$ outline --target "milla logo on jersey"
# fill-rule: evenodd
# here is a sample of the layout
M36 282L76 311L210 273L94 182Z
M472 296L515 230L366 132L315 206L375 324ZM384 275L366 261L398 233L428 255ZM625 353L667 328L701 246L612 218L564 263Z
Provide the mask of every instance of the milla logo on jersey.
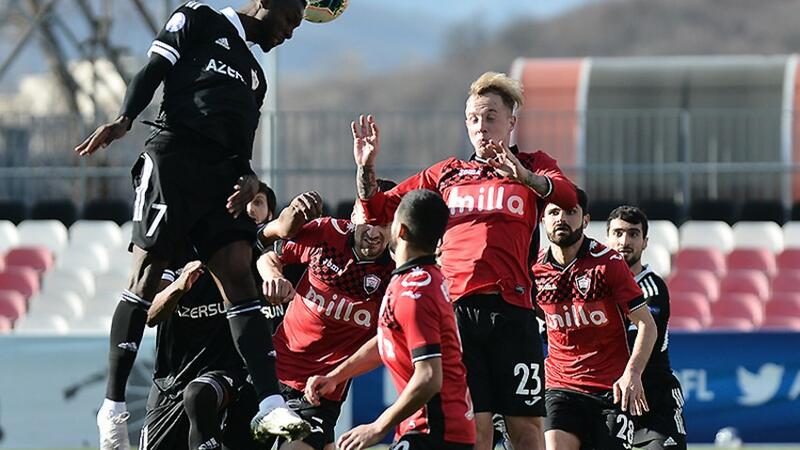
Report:
M476 212L502 212L517 216L524 216L526 211L525 198L530 190L522 185L482 186L478 185L454 186L449 193L447 200L451 215L455 215Z
M561 305L562 312L549 313L545 310L545 320L548 328L555 329L564 329L579 328L589 326L602 326L609 322L605 313L602 309L592 310L586 304L574 304L570 305Z
M307 307L314 309L319 313L337 320L348 322L353 322L357 325L362 327L369 328L372 323L372 315L370 311L363 308L354 310L355 304L346 298L333 295L330 302L325 297L314 290L313 286L309 286L309 291L302 297Z

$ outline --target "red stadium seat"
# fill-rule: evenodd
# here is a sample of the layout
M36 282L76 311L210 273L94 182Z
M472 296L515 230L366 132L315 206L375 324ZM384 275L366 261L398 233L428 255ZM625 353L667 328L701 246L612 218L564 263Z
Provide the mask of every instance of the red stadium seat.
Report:
M800 271L792 270L780 270L771 283L771 288L773 295L776 293L791 293L798 292L798 288L800 287Z
M45 247L17 247L9 251L5 258L7 267L29 267L40 273L47 271L53 266L54 260L52 252Z
M671 316L669 322L669 329L672 331L699 332L704 328L699 319L691 317L677 316Z
M670 327L677 326L682 323L680 319L685 318L696 320L702 328L706 326L711 322L711 316L709 303L706 297L699 293L691 292L672 292L670 302Z
M776 256L767 249L736 249L728 254L726 260L728 271L739 270L757 270L763 272L768 276L773 277L777 272Z
M692 292L701 294L710 301L716 301L719 296L719 283L717 278L712 272L699 270L680 270L668 279L668 286L671 293L678 292Z
M5 268L5 256L1 251L0 253L0 272L2 272Z
M0 290L13 290L17 291L27 299L39 291L40 287L38 274L35 270L25 267L9 267L4 271L0 273Z
M717 319L744 319L750 321L754 326L758 326L764 321L764 307L762 302L756 295L741 293L727 293L719 301L711 305L712 326Z
M776 263L779 271L790 270L800 270L800 248L790 248L785 250L777 256Z
M0 290L0 317L8 318L12 323L25 314L26 308L26 304L25 297L17 291L11 290Z
M11 320L6 317L2 316L0 316L0 335L4 334L8 334L11 332L12 328L12 324Z
M800 331L800 317L767 317L760 327L761 330L774 331Z
M678 251L675 258L675 266L678 271L685 270L704 270L712 272L719 276L723 275L726 271L726 264L724 255L720 250L713 248L686 248Z
M766 275L762 272L754 270L740 270L738 271L730 272L720 281L720 301L724 301L727 294L734 293L741 293L752 294L758 297L762 302L766 302L769 298L770 289L769 286L769 281Z
M772 299L765 305L765 313L766 317L787 317L800 319L800 293L779 293L773 295Z
M707 329L708 330L723 331L728 331L749 332L754 331L756 327L750 320L741 318L721 317L719 318L715 318Z

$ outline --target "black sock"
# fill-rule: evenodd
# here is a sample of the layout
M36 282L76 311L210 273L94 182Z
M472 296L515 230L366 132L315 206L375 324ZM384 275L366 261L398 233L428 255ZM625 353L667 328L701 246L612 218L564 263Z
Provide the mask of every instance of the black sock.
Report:
M118 302L112 321L109 344L109 373L106 394L107 399L118 402L124 402L126 385L134 363L143 334L147 316L147 310L149 303L132 293L124 291L122 295L122 300Z
M206 443L206 448L214 448L221 445L221 432L218 412L220 397L216 389L210 384L199 382L191 382L185 389L183 394L184 408L190 423L188 440L189 450L196 450Z
M238 351L244 360L249 373L259 401L271 395L279 393L277 378L275 372L275 365L274 356L268 354L273 351L271 336L269 332L270 327L267 319L261 312L261 303L258 299L229 307L227 315L234 342Z

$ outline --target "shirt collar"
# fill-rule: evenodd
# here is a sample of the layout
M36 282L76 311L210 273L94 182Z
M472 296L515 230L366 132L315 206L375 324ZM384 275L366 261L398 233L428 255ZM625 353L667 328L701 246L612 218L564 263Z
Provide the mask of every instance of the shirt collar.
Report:
M592 239L584 235L583 242L577 253L574 261L584 256L590 251ZM543 263L549 264L557 268L563 268L554 258L552 255L551 247L548 247L543 259ZM568 266L572 264L571 262Z
M436 259L435 255L424 255L414 258L413 258L394 270L391 275L394 275L404 273L409 271L416 267L428 265L432 265L436 264Z
M220 10L220 13L224 15L236 29L238 34L241 38L241 39L247 43L245 32L242 24L237 12L231 7L227 7Z
M485 158L480 157L475 153L474 153L470 156L469 161L476 161L484 164L488 162ZM520 152L517 145L513 145L509 147L509 149L512 153L512 154L516 155Z

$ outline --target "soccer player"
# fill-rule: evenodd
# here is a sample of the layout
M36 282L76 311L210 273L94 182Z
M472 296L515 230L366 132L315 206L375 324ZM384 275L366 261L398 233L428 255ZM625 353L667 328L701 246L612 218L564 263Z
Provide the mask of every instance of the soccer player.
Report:
M607 245L621 254L624 258L643 293L649 309L655 321L658 334L653 351L642 375L643 386L650 409L642 415L633 417L635 429L633 445L638 448L650 450L685 450L687 446L683 410L684 399L680 383L673 373L670 364L668 346L668 327L670 312L669 292L665 281L647 265L642 264L641 257L648 244L648 219L643 211L634 206L620 206L611 212L607 221ZM633 345L638 334L637 328L632 323L628 329L628 337L629 345Z
M159 84L164 81L164 96L155 128L132 171L136 196L134 202L132 248L134 261L130 281L115 312L110 335L110 372L105 401L98 415L102 449L128 448L124 396L125 386L141 339L147 310L155 295L163 271L171 261L180 261L188 239L214 277L225 301L233 305L227 310L234 343L246 362L260 402L259 413L253 421L254 432L261 436L270 433L297 437L307 433L310 427L286 407L279 393L273 362L263 351L270 343L267 320L259 311L259 293L250 269L255 223L246 215L241 214L258 189L258 180L250 166L253 142L266 89L264 73L249 48L252 42L266 52L290 38L303 19L305 0L252 0L237 11L227 8L218 11L199 2L189 1L176 10L150 47L148 63L131 81L118 119L101 126L74 150L80 155L89 155L123 137L149 102Z
M655 324L640 289L619 253L584 235L584 229L588 224L587 195L578 189L578 206L567 209L549 203L545 208L543 221L548 237L552 244L533 267L537 289L536 302L543 312L547 328L548 356L545 363L547 415L545 437L548 450L575 450L585 448L630 450L634 431L631 415L638 416L647 411L648 407L641 381L641 376L656 338ZM639 332L631 352L628 346L623 315L638 327Z
M427 190L415 190L408 193L400 203L391 226L391 236L397 268L381 305L378 333L352 356L325 376L314 377L309 380L305 392L311 402L319 402L321 396L329 395L345 380L378 367L383 362L389 371L399 395L398 399L372 423L356 427L338 438L338 448L344 450L359 450L377 444L389 430L396 426L395 442L391 448L397 450L472 450L475 439L475 427L455 318L444 277L436 265L435 254L438 241L444 234L449 214L447 206L438 194Z
M453 157L437 163L403 182L385 194L377 192L374 167L379 150L379 130L373 118L360 116L359 124L352 123L358 194L368 218L379 223L389 222L404 195L417 188L430 189L440 194L449 206L451 216L441 244L441 267L455 303L455 310L462 341L469 385L476 413L477 437L476 450L492 449L493 433L492 412L505 415L512 446L518 449L543 449L542 418L545 412L541 389L543 353L531 296L530 262L538 252L537 228L544 203L551 202L568 209L576 204L575 187L563 174L553 159L543 152L525 153L507 145L516 122L514 111L523 101L521 84L502 74L484 73L471 86L466 103L466 127L475 153L467 161Z
M264 293L268 301L274 304L290 301L284 320L273 337L277 371L283 394L292 408L313 426L311 434L302 440L282 444L282 450L333 449L334 430L350 381L344 380L316 404L309 404L303 393L308 377L327 373L355 352L376 333L380 303L395 265L388 251L388 225L376 226L325 217L311 221L298 230L291 224L303 221L303 216L290 206L268 226L269 231L292 240L276 242L274 251L267 252L258 261L264 281ZM295 289L283 274L283 265L298 263L307 264L308 268Z

